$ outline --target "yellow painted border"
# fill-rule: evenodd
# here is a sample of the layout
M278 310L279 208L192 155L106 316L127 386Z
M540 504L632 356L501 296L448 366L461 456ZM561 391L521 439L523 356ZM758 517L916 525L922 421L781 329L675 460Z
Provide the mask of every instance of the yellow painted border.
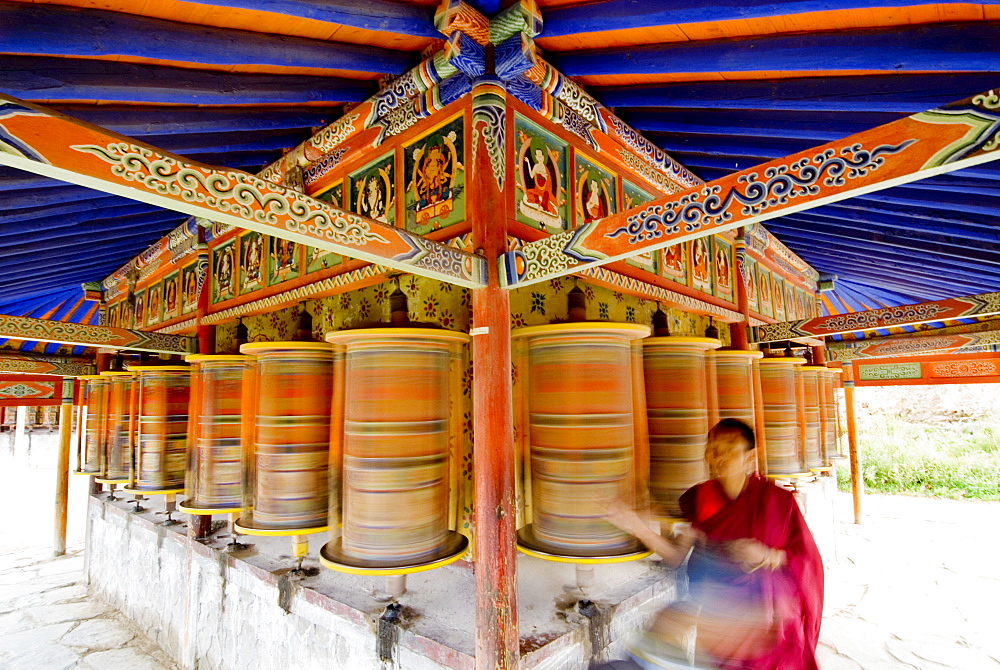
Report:
M249 357L241 354L220 355L210 354L192 354L185 357L185 361L189 363L194 362L249 362Z
M617 556L603 557L579 557L561 556L550 554L529 548L518 542L516 547L518 551L526 555L552 562L578 564L611 564L628 562L648 557L654 553L650 550L646 550Z
M130 480L126 479L117 479L113 480L109 479L95 477L95 482L103 484L114 485L127 483Z
M213 509L209 508L190 507L182 503L178 503L177 506L178 511L191 515L208 516L218 514L227 514L242 512L242 507L222 508Z
M128 371L104 371L98 374L99 376L104 378L108 377L123 376L133 376L132 368Z
M241 524L241 519L234 522L234 528L239 534L269 537L288 537L313 534L325 532L329 530L329 525L295 529L268 529L249 527Z
M803 365L807 362L806 359L797 357L764 357L759 362L760 365L769 364Z
M327 333L324 339L329 343L340 343L345 340L349 341L388 336L445 340L452 340L462 342L469 342L472 338L466 333L437 328L387 328L354 329Z
M816 476L811 472L798 472L800 473L786 474L767 474L766 477L771 480L792 479L797 479Z
M171 365L169 366L136 366L130 367L130 371L145 372L167 371L170 372L189 372L190 368L186 366L181 366Z
M754 359L762 359L764 355L763 352L754 350L736 350L720 348L712 352L714 355L719 356L727 355L734 356L746 357Z
M74 470L70 473L76 475L80 475L93 476L99 474L99 472L95 471Z
M700 348L706 350L712 350L717 349L723 345L719 339L693 336L670 336L654 337L644 339L642 343L644 347L648 345L680 344L687 345L696 345Z
M380 576L413 574L439 568L456 562L466 555L469 547L468 539L456 533L463 540L454 554L426 563L401 567L389 567L377 568L353 566L336 562L324 555L326 547L330 544L339 543L339 539L334 542L324 546L319 553L319 560L322 565L331 570L347 574L366 576Z
M136 495L161 495L180 494L184 493L184 488L175 489L153 490L143 490L126 487L122 489L124 492Z
M524 327L511 331L511 338L538 335L584 333L604 332L614 334L619 334L628 336L632 339L644 338L649 336L651 332L651 327L643 324L608 322L595 322L586 321L582 322L573 322Z
M280 342L262 342L248 343L241 345L240 350L241 354L256 355L267 352L278 351L334 351L334 347L331 344L323 342L307 342L284 341Z

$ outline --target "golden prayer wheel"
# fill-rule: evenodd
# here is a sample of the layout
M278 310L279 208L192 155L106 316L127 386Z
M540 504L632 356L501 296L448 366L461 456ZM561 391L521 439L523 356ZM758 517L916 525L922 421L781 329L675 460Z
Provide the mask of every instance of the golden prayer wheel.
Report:
M831 456L837 453L838 445L838 421L836 391L842 371L836 368L825 368L820 375L821 403L821 462L824 467L829 466Z
M462 358L462 347L472 339L463 333L433 328L387 327L329 333L326 341L342 347L344 369L342 454L340 478L342 534L322 548L319 559L327 568L355 574L406 574L435 568L457 561L466 551L469 541L450 527L455 460L450 453L457 440L452 428L454 378L458 371L453 363ZM339 454L338 445L333 445L332 462Z
M135 366L130 369L137 374L138 401L136 443L133 452L133 470L127 492L141 494L162 494L168 496L168 509L174 495L183 492L188 447L187 430L190 383L188 366Z
M763 353L759 351L719 349L711 353L716 367L718 408L720 420L730 418L742 421L752 427L755 423L753 363L763 357Z
M178 506L180 511L190 514L207 515L239 512L242 504L242 442L244 382L252 359L243 355L196 355L187 356L186 360L191 366L191 384L189 425L193 429L189 437L189 448L185 489L186 500Z
M518 531L518 549L524 553L547 560L575 563L622 562L650 555L633 537L604 520L607 504L615 499L634 504L637 496L637 473L647 465L636 457L636 424L643 421L644 407L635 406L636 388L643 383L632 354L632 341L650 335L648 326L628 323L578 322L521 328L512 332L513 338L524 338L527 358L527 404L528 424L525 488L530 490L530 523Z
M241 516L234 528L242 534L298 537L306 534L324 532L328 529L328 510L331 395L333 386L333 346L325 343L303 342L244 343L240 352L254 357L252 374L244 383L244 421L250 424L250 438L244 442L242 473L243 495ZM303 543L293 539L298 556L305 555Z
M107 410L108 390L110 382L109 378L101 375L86 375L78 378L83 383L84 409L81 427L84 432L83 447L78 456L78 465L77 474L90 475L99 475L101 471L101 460L106 442L104 428L107 418Z
M646 401L649 431L650 457L649 489L654 502L661 507L661 516L675 518L680 516L679 497L690 487L706 479L705 448L710 425L708 373L706 367L708 352L721 346L719 339L700 337L667 336L648 338L642 341Z
M801 435L803 462L803 471L821 467L823 463L822 455L821 386L825 378L825 366L816 366L804 365L795 369L800 381L800 399L799 403L802 423Z
M798 411L798 404L796 367L805 364L805 358L786 357L762 358L759 364L765 432L765 444L768 475L786 475L801 474L802 469L799 456L800 430Z
M103 484L128 484L130 474L132 441L130 431L132 426L131 411L131 404L133 373L129 371L106 371L99 374L108 379L106 419L104 423L104 445L99 477L95 480Z

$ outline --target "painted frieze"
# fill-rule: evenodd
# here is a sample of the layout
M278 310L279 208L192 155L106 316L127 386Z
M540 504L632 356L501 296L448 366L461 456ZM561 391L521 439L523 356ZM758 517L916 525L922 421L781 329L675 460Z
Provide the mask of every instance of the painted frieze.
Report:
M763 267L758 264L757 269L758 305L759 313L764 316L773 318L773 305L771 283L771 273Z
M147 291L147 313L145 323L146 326L153 326L159 323L161 318L162 304L162 284L154 284L149 287Z
M163 280L163 321L165 322L176 318L180 316L181 295L181 279L179 271L174 271L166 276Z
M517 115L515 119L515 203L517 220L530 226L551 232L559 232L569 228L569 206L566 190L568 145Z
M269 237L268 242L267 265L267 282L270 287L282 282L297 278L300 273L300 249L297 243L283 238Z
M784 283L781 277L776 273L771 274L772 302L773 317L780 321L785 320L786 316L785 307L785 298L783 285Z
M686 243L680 243L660 250L660 264L662 276L683 285L688 285L688 254L690 245Z
M690 248L691 286L708 294L712 293L713 278L712 261L711 257L710 242L707 236L690 241Z
M858 366L858 378L863 381L882 380L911 379L920 379L922 375L921 367L920 363L892 363L890 364L871 364Z
M199 284L200 284L198 263L192 263L182 268L181 273L181 313L185 315L194 312L197 308L198 304Z
M605 168L578 154L575 157L574 184L575 221L577 225L587 224L610 215L618 211L616 194L617 188L615 175Z
M384 223L394 225L396 220L395 157L395 153L390 153L352 173L349 180L349 195L350 201L347 208L360 215Z
M465 195L464 118L459 116L408 144L403 148L404 164L406 229L414 233L423 234L462 222L465 218Z
M144 326L146 317L146 294L145 290L140 290L135 293L134 302L133 318L131 323L127 324L127 328L140 329Z
M748 305L749 310L760 312L759 295L758 264L756 260L744 254L741 259L741 279L744 283Z

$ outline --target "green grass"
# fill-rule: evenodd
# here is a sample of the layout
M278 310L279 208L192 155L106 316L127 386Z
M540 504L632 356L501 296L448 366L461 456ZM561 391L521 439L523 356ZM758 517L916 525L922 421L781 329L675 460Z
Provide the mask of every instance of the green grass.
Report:
M907 422L895 415L878 412L869 415L859 422L859 440L865 491L881 493L901 493L952 498L1000 500L1000 425L993 416L981 416L973 420L922 422ZM849 490L849 469L845 460L844 467L838 467L838 482L841 490Z

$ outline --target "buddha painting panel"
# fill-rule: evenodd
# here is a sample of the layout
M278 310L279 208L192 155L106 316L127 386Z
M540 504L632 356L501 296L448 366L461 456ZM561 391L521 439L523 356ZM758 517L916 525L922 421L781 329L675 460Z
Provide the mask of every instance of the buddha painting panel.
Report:
M405 204L407 229L418 234L422 234L458 223L465 219L464 119L460 116L412 142L404 148L404 165L406 185Z
M515 121L515 147L516 151L515 178L515 203L517 220L536 228L556 232L567 229L569 217L566 191L567 145L518 116Z
M389 224L394 226L396 220L395 161L395 153L390 153L355 172L350 176L349 209L365 217Z

